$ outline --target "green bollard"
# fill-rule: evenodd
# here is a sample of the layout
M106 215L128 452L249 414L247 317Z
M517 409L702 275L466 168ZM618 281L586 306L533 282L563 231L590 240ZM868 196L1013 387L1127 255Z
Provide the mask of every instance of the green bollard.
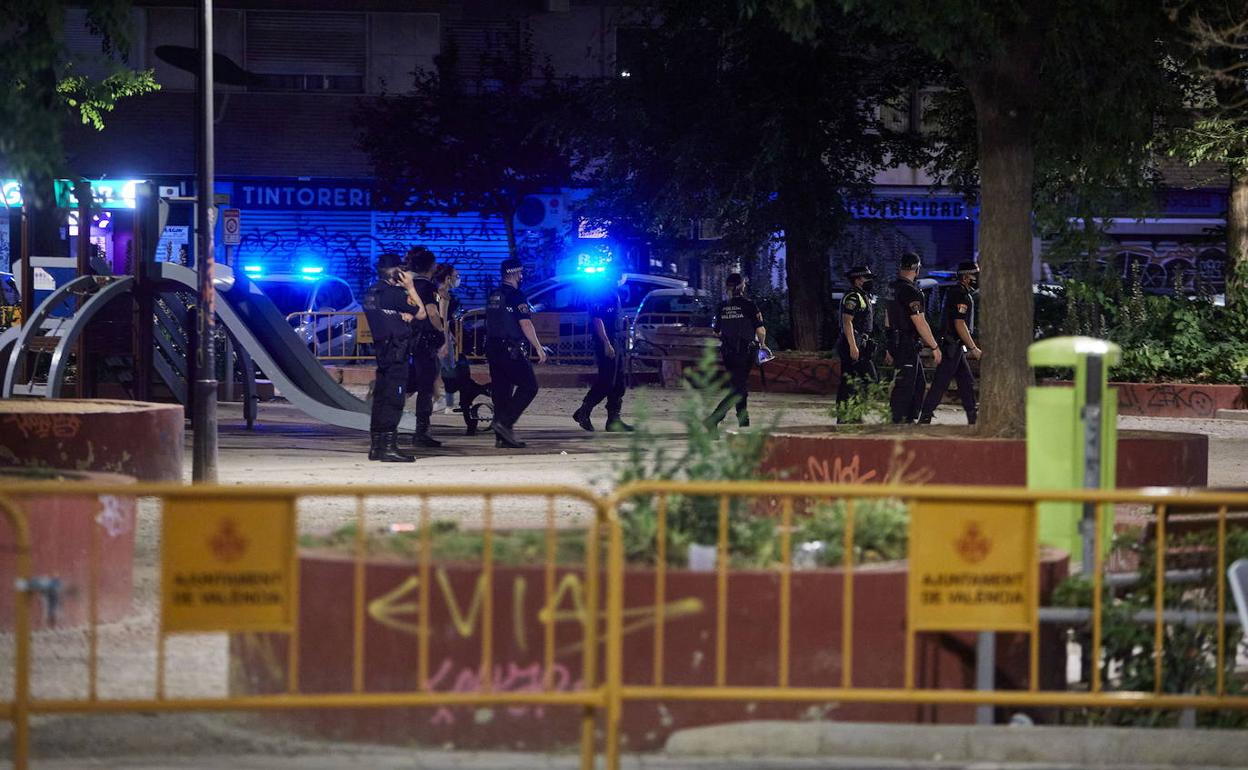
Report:
M1027 484L1029 489L1056 490L1114 487L1116 474L1116 448L1117 394L1108 389L1108 368L1120 362L1121 350L1116 344L1088 337L1056 337L1036 342L1027 349L1030 367L1074 367L1074 387L1028 387L1026 401L1027 439ZM1038 506L1038 542L1067 551L1073 560L1090 566L1093 556L1094 504L1050 502ZM1113 516L1105 515L1102 528L1102 553L1108 552L1113 530Z

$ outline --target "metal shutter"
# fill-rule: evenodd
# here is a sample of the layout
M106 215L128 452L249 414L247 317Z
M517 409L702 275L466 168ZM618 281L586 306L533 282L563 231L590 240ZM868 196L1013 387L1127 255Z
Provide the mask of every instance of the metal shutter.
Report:
M247 68L261 74L304 74L364 76L367 52L366 17L364 13L297 13L258 11L248 11L246 17Z

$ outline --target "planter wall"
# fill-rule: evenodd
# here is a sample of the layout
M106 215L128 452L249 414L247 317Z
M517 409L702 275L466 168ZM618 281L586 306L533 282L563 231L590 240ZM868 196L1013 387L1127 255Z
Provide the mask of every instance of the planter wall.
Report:
M62 583L55 625L59 628L85 625L88 619L91 539L97 536L100 569L97 587L99 622L112 622L125 617L131 611L136 502L133 497L107 496L73 496L72 482L120 484L133 483L132 477L100 473L41 474L16 471L0 471L0 482L13 481L57 480L67 482L64 495L33 497L13 495L9 498L25 515L29 529L34 575L59 577ZM14 616L14 594L11 588L16 577L13 533L5 521L0 518L0 584L6 588L0 592L0 630L12 630ZM36 601L32 621L34 629L46 628L51 625L43 603Z
M764 472L782 473L795 480L843 483L974 484L1021 486L1026 485L1026 451L1024 439L978 438L948 427L939 433L920 427L901 427L891 435L840 433L826 428L808 431L783 431L770 434ZM1142 431L1119 431L1117 482L1118 487L1167 486L1206 486L1208 477L1208 436L1201 434Z
M97 471L127 475L143 481L180 481L183 475L184 413L180 405L117 400L35 399L0 399L0 467Z
M1214 418L1219 409L1248 409L1248 387L1237 385L1217 385L1174 383L1110 383L1118 391L1120 415L1131 415L1157 417Z
M480 748L541 749L576 744L579 727L575 709L460 709L391 709L258 715L254 719L327 738ZM560 571L557 596L546 601L542 568L499 568L495 570L493 687L503 690L541 689L544 680L542 619L548 604L554 608L556 656L550 674L555 689L580 687L582 665L579 634L584 596L581 572ZM741 703L700 703L628 704L624 712L625 745L634 750L658 749L673 730L700 725L750 719L825 718L843 720L968 723L974 720L973 707L833 703L772 705ZM300 681L306 692L350 692L352 679L352 564L345 559L304 555L301 561L302 595L318 597L300 608ZM365 686L370 691L407 691L416 687L418 572L413 564L373 562L366 569ZM467 565L436 568L430 608L430 688L440 691L472 691L480 688L481 620L472 610L479 569ZM860 569L856 574L854 684L861 686L902 686L906 567L895 563ZM729 581L727 681L731 685L771 685L778 678L779 578L773 571L735 571ZM821 569L793 573L791 681L796 686L840 685L841 571ZM715 677L715 574L671 570L666 590L665 682L707 686ZM629 569L625 589L625 683L647 684L653 682L654 580L651 569ZM234 693L278 692L284 689L287 639L276 635L237 635L231 642ZM974 687L974 638L966 633L920 637L917 678L923 687ZM1025 685L1027 639L1019 634L999 637L998 678L1003 687ZM1063 688L1064 649L1056 634L1045 634L1041 670L1052 673L1044 688ZM1050 553L1043 564L1042 595L1067 575L1067 557Z

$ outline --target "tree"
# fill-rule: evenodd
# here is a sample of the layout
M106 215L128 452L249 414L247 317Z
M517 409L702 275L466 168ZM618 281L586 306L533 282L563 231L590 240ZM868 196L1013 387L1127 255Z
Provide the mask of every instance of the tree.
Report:
M66 46L63 27L68 3L61 0L0 0L0 18L4 19L4 44L0 49L0 120L0 165L21 182L24 199L43 210L54 207L53 179L72 174L66 165L62 139L64 122L71 117L103 130L105 116L121 98L158 89L151 71L135 71L125 65L130 51L129 0L95 0L85 3L86 27L101 37L101 63L107 64L108 74L100 80L82 74ZM53 217L36 217L35 249L49 254L57 239L57 222Z
M1229 304L1248 303L1248 3L1244 0L1179 0L1169 9L1187 47L1186 64L1199 78L1193 91L1191 121L1176 129L1171 152L1194 164L1205 162L1224 164L1230 176L1226 230L1228 255L1226 295Z
M891 133L878 118L877 109L930 75L931 60L829 7L812 42L797 42L769 16L743 17L735 0L655 0L638 6L634 57L621 63L628 71L588 86L581 112L573 116L578 156L594 159L588 166L593 195L585 211L591 220L648 232L653 236L673 236L696 220L712 220L723 234L718 249L746 266L779 234L783 237L790 318L797 349L818 350L835 321L830 301L829 248L849 222L848 203L867 194L878 170L916 154L915 137Z
M840 6L858 12L886 32L904 38L945 62L954 71L974 116L974 147L964 146L968 131L952 134L937 155L947 151L977 179L981 203L979 250L983 268L983 358L979 431L991 435L1020 434L1024 428L1024 389L1032 377L1024 353L1033 339L1032 258L1033 218L1038 190L1048 189L1042 199L1053 201L1094 200L1088 193L1142 177L1157 109L1173 97L1165 79L1165 51L1160 47L1169 26L1157 0L997 0L841 0ZM769 9L795 37L809 38L820 25L816 4L805 0L746 0L746 10Z
M434 71L415 71L412 91L363 102L354 120L360 131L359 146L368 155L375 170L382 205L397 210L440 211L451 213L476 212L498 215L505 225L510 254L516 255L515 214L524 196L562 187L570 181L572 170L567 154L547 126L551 116L565 108L570 86L555 79L549 65L539 66L529 30L519 27L500 44L497 52L484 55L479 61L463 62L453 38L435 60Z

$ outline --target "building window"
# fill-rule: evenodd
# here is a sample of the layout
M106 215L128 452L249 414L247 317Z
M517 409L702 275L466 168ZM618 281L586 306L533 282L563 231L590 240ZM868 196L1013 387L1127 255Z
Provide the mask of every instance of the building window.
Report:
M259 91L364 93L367 55L366 15L362 13L295 13L260 11L248 11L246 22L246 67L260 78L249 90Z

